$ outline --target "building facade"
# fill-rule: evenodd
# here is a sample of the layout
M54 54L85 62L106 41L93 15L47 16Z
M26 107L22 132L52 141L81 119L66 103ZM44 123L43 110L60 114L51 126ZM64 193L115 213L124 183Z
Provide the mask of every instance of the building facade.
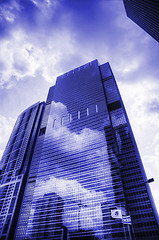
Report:
M128 119L109 63L99 65L97 59L57 78L56 85L50 88L46 102L30 107L38 109L31 124L33 134L29 137L27 148L32 150L23 149L22 164L13 171L17 179L25 175L25 180L17 195L14 195L16 184L8 202L2 227L1 235L2 239L26 239L68 239L72 240L85 239L101 240L108 239L159 239L158 217L147 181L143 167ZM3 170L13 161L6 157L14 150L10 150L9 146L16 146L16 138L12 144L10 141L3 156L4 162L1 174L6 180L8 176ZM5 187L12 184L16 180L9 179L8 182L2 181L1 196L6 192ZM13 198L15 199L14 207L15 211L10 219L9 226L7 221ZM18 119L15 129L19 130L21 126ZM11 139L19 135L13 130ZM19 154L15 160L18 166L19 161ZM30 110L25 110L28 115Z
M135 0L123 0L126 12L128 17L132 20L149 34L156 40L159 42L159 1L157 0L139 0L141 1Z
M15 230L15 224L19 215L20 206L22 201L22 199L28 176L29 169L32 156L34 148L41 119L44 107L44 103L37 103L21 113L16 122L13 130L5 150L1 160L0 175L0 239L12 239L12 235Z

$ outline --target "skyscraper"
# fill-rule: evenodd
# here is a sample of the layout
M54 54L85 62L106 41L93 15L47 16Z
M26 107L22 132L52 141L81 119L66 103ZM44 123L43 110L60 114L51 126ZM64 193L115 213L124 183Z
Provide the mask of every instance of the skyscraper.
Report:
M124 2L125 7L126 11L128 17L132 20L149 34L155 39L159 42L159 1L157 0L139 0L141 1L135 0L123 0Z
M15 227L15 223L17 219L19 214L20 206L28 175L30 164L36 141L36 139L42 114L43 113L44 103L37 103L21 113L16 122L13 130L5 150L1 160L0 177L0 239L11 239Z
M38 103L26 110L18 119L3 156L1 192L1 200L3 220L1 224L1 239L15 239L69 239L73 240L84 239L159 239L158 218L146 177L130 125L109 63L99 65L97 59L57 78L56 85L50 88L46 103Z

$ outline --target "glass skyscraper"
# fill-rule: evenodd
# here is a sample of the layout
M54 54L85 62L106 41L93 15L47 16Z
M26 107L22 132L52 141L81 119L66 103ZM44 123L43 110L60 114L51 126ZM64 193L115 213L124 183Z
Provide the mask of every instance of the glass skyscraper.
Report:
M1 184L0 188L1 200L1 239L58 239L71 240L138 239L159 239L158 217L147 181L143 167L128 119L112 72L109 63L99 65L97 59L57 78L56 85L50 88L46 102L36 104L25 111L19 116L3 156L1 167Z
M126 12L128 17L132 20L139 26L143 29L149 34L156 40L159 42L159 1L157 0L123 0L125 7Z

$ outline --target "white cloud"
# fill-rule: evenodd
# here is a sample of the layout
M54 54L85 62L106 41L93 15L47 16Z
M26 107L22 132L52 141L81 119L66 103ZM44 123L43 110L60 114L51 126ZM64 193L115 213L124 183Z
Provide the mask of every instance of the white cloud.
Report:
M9 22L13 23L15 18L15 15L9 11L5 10L3 12L4 15L3 15L5 19Z
M148 178L154 178L155 182L150 184L151 189L158 209L159 210L158 190L159 182L159 160L158 162L159 156L159 120L158 122L159 116L159 109L155 108L155 112L153 107L154 101L159 103L159 94L158 96L159 88L159 83L151 79L141 79L141 81L135 84L129 83L119 82L119 86L122 98L126 108L131 125L133 132L135 136L143 164Z
M130 119L133 130L137 136L139 143L141 146L141 151L146 154L145 148L145 144L146 143L142 144L143 140L147 140L150 145L155 138L157 131L155 130L159 129L159 125L158 118L159 110L158 112L153 110L154 102L159 102L159 95L158 97L159 86L158 82L153 80L154 79L141 79L141 81L135 84L131 83L120 82L119 85L122 98L128 112L129 119ZM151 108L152 105L152 110ZM144 134L144 139L143 137Z
M0 161L4 151L4 149L9 139L9 137L11 133L13 126L15 122L15 119L11 118L12 117L7 118L1 115L0 116Z
M59 178L52 177L48 180L44 181L37 181L37 185L34 194L36 200L43 197L45 193L46 194L51 193L55 193L63 199L64 206L63 204L63 214L62 218L63 220L63 224L70 230L77 230L79 226L79 219L80 221L80 227L85 230L98 228L99 224L102 229L103 220L102 213L101 204L107 202L106 196L104 192L100 191L89 190L85 188L76 180L70 180ZM34 202L31 211L32 215L30 217L30 222L34 221L33 220L34 214Z
M65 151L74 151L78 151L83 150L89 146L94 142L99 143L105 141L105 133L101 131L89 129L90 128L85 128L83 129L78 133L69 130L69 128L65 125L61 126L61 118L65 116L66 118L66 115L68 120L69 118L69 114L65 105L59 102L58 103L52 102L49 119L48 120L47 131L49 135L51 135L54 140L55 141L59 139L62 135L65 136L65 140L64 144L59 146L61 149L65 149ZM105 147L106 148L102 151L104 156L104 150L106 155L107 155L107 148ZM56 119L55 128L54 130L53 128L53 124L55 119ZM98 149L95 154L99 154L99 157L102 153L102 152L99 153ZM100 150L102 149L101 147Z
M88 173L91 176L89 180L93 189L95 185L105 190L105 186L112 180L110 166L108 158L107 148L106 144L103 147L103 142L106 143L105 134L103 131L96 130L87 128L85 128L78 132L71 131L65 124L61 127L61 117L65 115L69 120L69 114L68 114L66 106L59 102L58 103L52 102L52 106L50 112L46 133L46 141L48 141L47 136L49 136L49 140L52 144L56 144L57 149L58 149L63 153L71 154L77 153L81 153L81 161L82 165L84 164L89 165L91 169L87 168L84 174ZM77 171L80 171L80 159L76 159L78 160L73 160L72 165L73 169L67 169L67 171L70 171L70 174L76 176ZM58 170L65 170L65 166L61 161L56 164L56 169L58 174ZM53 127L54 119L56 119L59 124L54 129ZM89 149L91 150L87 154L82 157L82 153ZM94 149L90 149L90 147L93 144L100 147ZM63 136L64 141L60 142L61 136ZM90 165L91 161L95 164ZM94 179L93 181L90 179ZM70 164L70 162L67 163ZM55 175L56 177L56 172ZM77 178L78 180L78 175ZM95 175L95 180L94 178Z
M91 143L95 142L98 143L103 141L101 140L105 140L104 135L105 134L98 131L89 129L90 128L85 128L78 134L74 132L70 132L67 127L64 126L59 128L55 130L52 130L52 135L54 139L54 140L60 138L62 134L66 136L66 141L64 145L62 146L61 147L67 151L69 152L83 150L88 147ZM67 141L67 145L66 143Z
M44 15L44 16L48 18L52 16L53 12L53 8L55 12L56 7L59 6L60 2L59 0L32 0L32 1L41 11Z
M27 76L35 76L37 71L41 73L45 80L52 83L55 77L61 73L60 62L66 54L71 54L74 52L73 41L68 31L64 31L60 33L55 34L55 36L49 36L45 43L41 44L40 40L36 39L41 36L36 36L37 38L32 39L32 36L29 36L21 30L17 30L12 32L11 38L7 40L1 41L1 56L0 56L2 63L3 69L2 67L1 73L0 86L8 85L6 87L12 87L14 80L20 80Z
M20 11L20 5L16 2L18 1L12 0L12 4L11 2L9 3L2 4L0 7L1 12L0 19L4 19L3 18L10 23L14 23L15 17L16 19L15 11Z
M116 63L116 71L120 72L121 75L121 73L124 74L122 73L126 74L124 73L135 72L140 66L142 61L141 57L139 57L137 58L136 56L131 58L130 59L126 58L122 60L120 58L120 62Z
M74 199L78 202L81 201L83 205L95 205L106 201L106 197L104 192L99 191L97 192L93 190L89 190L85 188L76 180L71 180L53 177L50 177L50 179L45 181L40 181L42 180L37 181L37 184L35 192L35 196L41 197L45 194L54 192L64 199L65 200L69 200Z
M17 80L19 80L27 75L29 75L33 76L36 69L36 60L34 57L30 56L27 50L28 49L30 48L31 44L28 43L25 34L24 35L22 31L16 31L18 32L14 32L11 39L5 40L1 42L1 58L3 62L4 67L1 72L2 76L1 74L0 85L3 86L6 82L10 87L10 81L13 75Z

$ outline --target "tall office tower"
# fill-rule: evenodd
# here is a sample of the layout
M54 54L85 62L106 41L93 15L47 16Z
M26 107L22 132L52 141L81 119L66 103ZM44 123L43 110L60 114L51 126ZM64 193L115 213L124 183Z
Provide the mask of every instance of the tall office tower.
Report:
M14 232L15 224L17 220L19 214L20 206L22 198L28 175L29 168L34 147L39 127L39 124L41 119L44 106L44 103L37 103L29 108L20 115L17 120L1 160L0 177L0 239L12 239L12 235Z
M157 0L123 0L124 2L125 7L126 11L128 17L132 20L149 34L155 39L159 42L159 1Z
M24 151L21 168L14 171L18 179L26 173L26 188L24 183L18 195L16 188L17 180L10 180L2 185L4 189L6 205L6 211L4 217L4 229L1 235L1 239L7 239L6 231L9 237L14 236L14 240L29 239L87 240L122 239L159 239L157 215L144 170L131 129L112 71L108 63L101 65L95 60L57 78L56 85L50 88L45 106L44 103L36 105L36 109L42 107L34 116L38 118L29 121L34 132L38 132L38 136L32 134ZM15 190L10 193L5 187L14 185ZM10 152L9 147L17 144L16 138L13 143L7 146L6 151ZM15 218L14 222L10 218L10 225L6 225L8 216ZM5 161L3 168L12 163L10 159ZM20 119L15 127L16 131L20 131ZM12 199L15 199L14 208L15 214L9 210L13 208ZM18 135L13 131L11 139ZM29 115L29 109L25 112ZM8 156L6 152L3 156ZM19 203L22 198L22 204Z

